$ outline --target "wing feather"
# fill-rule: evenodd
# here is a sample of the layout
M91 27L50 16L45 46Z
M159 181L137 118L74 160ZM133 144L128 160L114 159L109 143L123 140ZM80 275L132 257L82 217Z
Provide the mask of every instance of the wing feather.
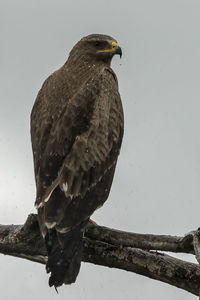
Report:
M44 94L43 88L39 93L31 115L32 125L32 139L34 158L37 189L37 194L36 205L43 205L45 200L47 201L55 188L59 185L61 190L64 191L66 196L74 197L79 196L84 197L85 193L98 182L109 167L116 161L119 149L117 149L117 153L110 158L113 145L117 141L122 138L121 132L123 131L123 112L116 79L112 72L108 68L104 68L95 79L91 78L83 84L73 97L66 99L65 103L61 102L56 108L59 112L56 116L53 106L48 103L48 96Z
M77 136L69 153L66 157L59 172L61 179L60 181L61 187L63 183L67 182L68 186L68 190L66 195L80 196L83 198L87 190L94 186L102 177L109 168L115 163L119 153L119 146L114 156L111 151L115 142L120 144L118 140L122 138L123 124L123 112L115 78L111 73L104 69L104 73L99 77L100 93L96 95L88 130L83 132L81 135ZM82 180L82 184L76 185L76 189L73 188L80 174L84 173L87 175L85 180ZM95 178L90 174L94 173L94 168L97 170Z

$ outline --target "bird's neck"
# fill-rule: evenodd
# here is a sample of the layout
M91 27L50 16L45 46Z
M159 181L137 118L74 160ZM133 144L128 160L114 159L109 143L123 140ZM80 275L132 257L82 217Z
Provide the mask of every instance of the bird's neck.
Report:
M62 68L63 68L64 73L64 77L66 75L65 81L67 85L69 85L72 92L72 93L76 91L87 81L91 78L95 78L101 72L104 65L109 65L106 62L105 64L101 62L90 59L89 58L88 60L86 56L78 56L78 58L72 55L70 55L67 61ZM70 74L74 74L74 76L72 75Z

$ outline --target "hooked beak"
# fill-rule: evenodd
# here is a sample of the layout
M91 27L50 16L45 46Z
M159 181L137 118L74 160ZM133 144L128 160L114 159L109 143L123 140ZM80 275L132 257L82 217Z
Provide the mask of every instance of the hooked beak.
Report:
M121 59L122 55L122 51L121 47L117 46L115 49L115 54L121 55L120 56Z

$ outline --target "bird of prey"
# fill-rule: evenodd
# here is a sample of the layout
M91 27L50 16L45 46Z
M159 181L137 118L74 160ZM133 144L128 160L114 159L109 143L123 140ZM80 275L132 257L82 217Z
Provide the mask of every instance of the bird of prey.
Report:
M122 55L121 49L114 38L106 35L93 34L82 38L73 48L65 64L46 79L38 94L31 113L31 135L36 185L36 200L35 204L38 211L38 218L41 232L44 238L48 255L48 261L46 267L47 272L50 273L49 285L57 287L63 284L71 284L76 280L80 267L82 255L82 242L85 228L93 212L104 204L109 194L120 149L123 135L123 110L119 92L117 78L110 66L112 58L116 54Z

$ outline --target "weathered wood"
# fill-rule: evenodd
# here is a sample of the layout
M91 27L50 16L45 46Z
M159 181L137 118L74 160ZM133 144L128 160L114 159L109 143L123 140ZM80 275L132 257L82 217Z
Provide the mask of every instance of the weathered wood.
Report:
M120 245L128 247L139 248L145 250L154 250L184 253L190 253L194 254L193 241L193 235L190 233L183 237L173 236L167 235L163 235L143 234L126 232L112 229L101 226L95 225L90 223L86 229L86 237L104 242L107 242L114 245Z
M86 240L84 246L84 261L113 268L116 268L136 273L157 280L161 281L185 290L195 295L199 295L200 281L200 267L196 264L186 262L161 253L141 250L137 248L123 247L122 248L108 244L96 241Z
M165 254L149 250L155 249L166 251L189 253L194 253L193 244L193 235L189 234L185 237L176 237L170 236L141 234L129 233L111 229L93 224L89 224L85 233L84 242L83 261L112 268L116 268L132 272L146 276L153 279L161 281L185 290L195 295L199 295L200 285L200 269L199 265L180 260ZM47 259L45 245L40 233L36 215L30 215L24 225L0 225L0 253L27 259L36 262L45 264Z

